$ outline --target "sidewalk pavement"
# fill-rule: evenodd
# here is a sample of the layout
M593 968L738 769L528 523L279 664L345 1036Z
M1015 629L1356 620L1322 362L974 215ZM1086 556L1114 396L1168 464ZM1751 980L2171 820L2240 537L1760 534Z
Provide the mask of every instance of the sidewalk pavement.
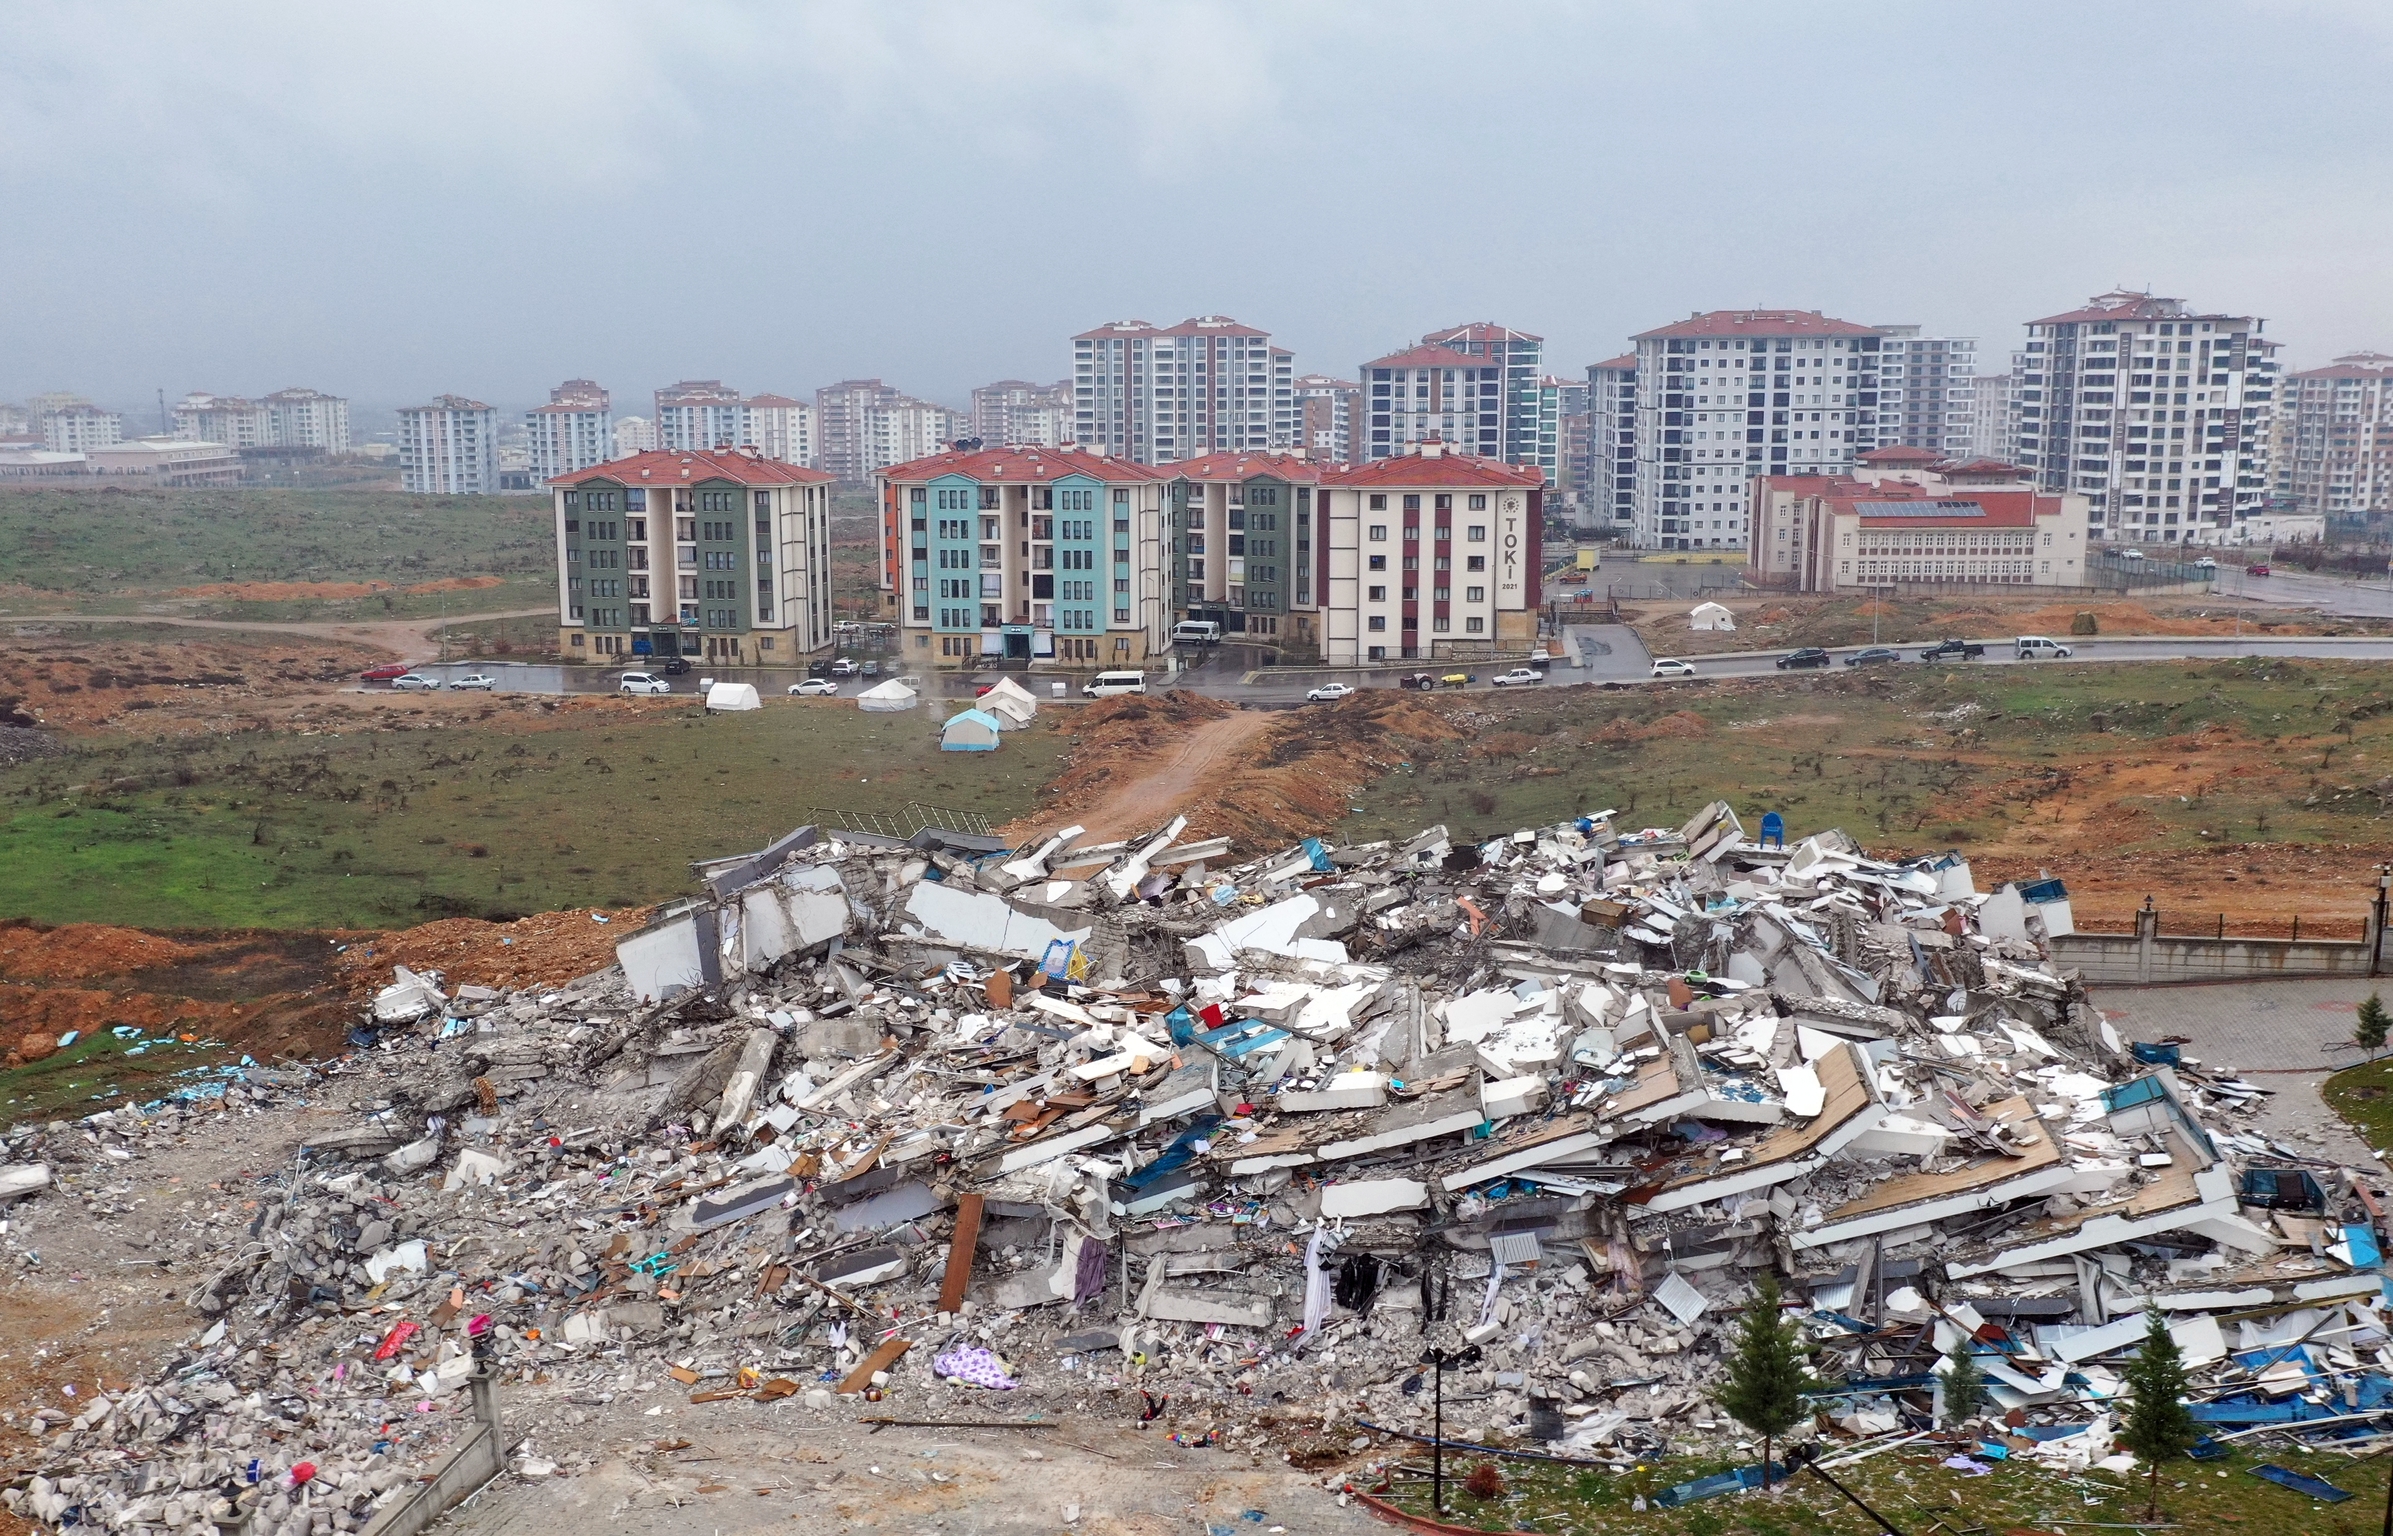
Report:
M2387 1167L2324 1103L2318 1091L2327 1075L2364 1058L2351 1036L2358 1001L2389 984L2382 978L2310 978L2130 987L2091 987L2088 994L2124 1039L2152 1041L2179 1035L2190 1042L2185 1051L2210 1069L2250 1075L2252 1081L2276 1092L2258 1118L2266 1132L2317 1154L2360 1166Z

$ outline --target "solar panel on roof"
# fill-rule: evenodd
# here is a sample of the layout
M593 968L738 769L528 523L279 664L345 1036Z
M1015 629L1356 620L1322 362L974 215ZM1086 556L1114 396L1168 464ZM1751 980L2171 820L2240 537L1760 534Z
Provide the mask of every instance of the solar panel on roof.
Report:
M1988 514L1979 502L1962 500L1917 501L1868 501L1855 503L1855 510L1860 517L1982 518Z

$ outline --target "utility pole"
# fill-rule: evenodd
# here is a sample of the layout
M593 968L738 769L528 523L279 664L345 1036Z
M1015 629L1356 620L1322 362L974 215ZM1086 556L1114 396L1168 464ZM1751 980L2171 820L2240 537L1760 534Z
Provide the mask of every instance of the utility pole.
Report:
M2371 954L2368 974L2372 977L2379 976L2381 969L2381 953L2389 906L2393 906L2393 862L2378 865L2377 889L2372 908L2374 921L2371 939ZM2388 1500L2389 1520L2393 1520L2393 1489L2389 1489Z

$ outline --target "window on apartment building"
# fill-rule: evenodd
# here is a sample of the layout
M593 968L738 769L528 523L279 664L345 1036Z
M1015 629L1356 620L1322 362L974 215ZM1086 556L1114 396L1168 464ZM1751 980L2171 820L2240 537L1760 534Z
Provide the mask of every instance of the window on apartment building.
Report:
M1387 628L1387 622L1384 616L1374 615L1367 618L1367 629L1373 633L1385 632Z
M1386 525L1370 525L1368 529L1368 539L1375 542L1383 542L1387 540L1388 533Z
M1483 572L1486 568L1486 557L1481 555L1466 556L1466 570L1473 572Z
M1387 497L1384 493L1373 493L1368 496L1367 510L1378 511L1386 511L1388 506Z
M1466 542L1485 542L1487 535L1486 525L1469 525L1466 530Z
M1471 616L1465 618L1465 632L1473 634L1483 633L1485 629L1485 618L1477 616Z
M1387 588L1383 585L1373 585L1368 588L1368 601L1386 601Z

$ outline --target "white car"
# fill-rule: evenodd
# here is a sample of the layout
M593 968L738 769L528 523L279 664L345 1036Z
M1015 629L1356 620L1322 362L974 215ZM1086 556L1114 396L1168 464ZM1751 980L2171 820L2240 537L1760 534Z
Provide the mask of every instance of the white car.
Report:
M1698 671L1693 664L1685 660L1672 658L1660 658L1652 663L1650 675L1654 679L1695 677Z
M1544 674L1531 668L1521 667L1496 676L1491 680L1494 687L1542 683L1545 679Z
M409 672L392 679L390 685L395 691L438 691L444 686L441 680L418 673Z
M829 679L821 678L811 678L789 686L786 693L795 696L836 696L839 692L839 684Z
M496 679L493 675L482 673L470 673L450 681L447 685L450 690L467 690L490 691L495 689Z
M2196 569L2205 570L2217 570L2218 563L2215 558L2206 556L2195 560L2194 565Z
M861 671L860 665L851 658L842 657L832 661L831 670L835 676L845 677L858 675Z
M665 678L648 672L626 672L620 677L619 692L630 694L652 695L669 694L671 690L670 682Z
M1353 685L1341 682L1331 682L1307 691L1306 699L1312 702L1333 702L1349 696L1358 691Z

